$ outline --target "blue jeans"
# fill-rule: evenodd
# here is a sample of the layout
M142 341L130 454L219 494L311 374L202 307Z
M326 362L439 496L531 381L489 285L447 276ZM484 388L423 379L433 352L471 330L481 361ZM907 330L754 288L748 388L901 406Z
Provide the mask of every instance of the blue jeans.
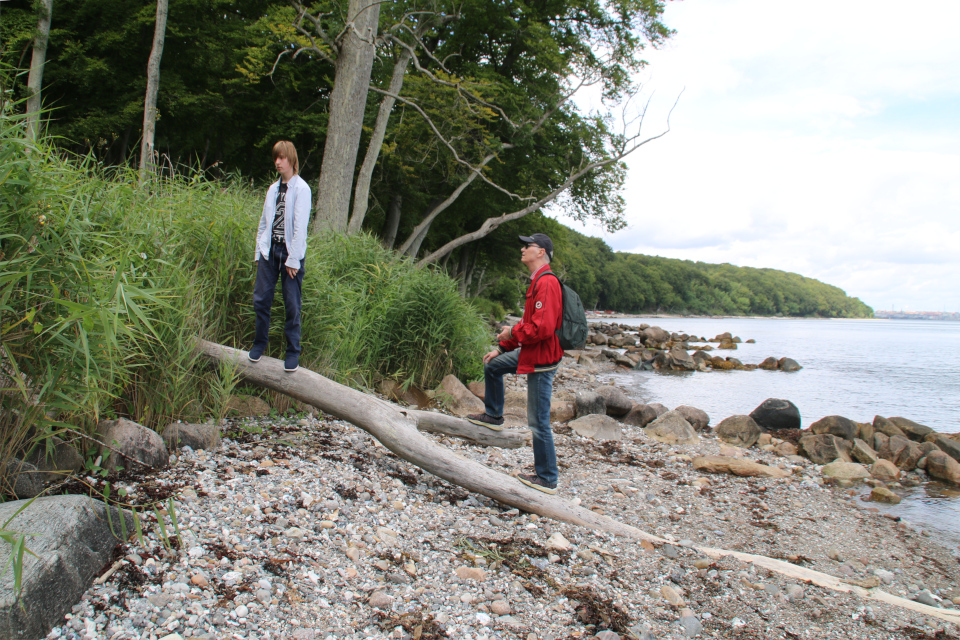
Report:
M529 427L532 431L534 460L537 475L547 483L555 484L558 479L558 470L552 430L550 420L550 410L553 380L556 373L556 369L548 371L528 374L527 416ZM485 384L485 412L492 417L502 417L505 397L504 391L503 376L508 373L515 374L518 367L519 349L499 355L484 366Z
M285 243L271 243L270 258L266 260L262 255L258 255L256 284L254 290L253 303L256 316L254 346L266 347L268 342L271 311L278 277L280 281L285 310L285 332L287 343L286 354L300 356L302 285L305 261L301 261L300 268L295 278L290 278L284 265L288 255Z

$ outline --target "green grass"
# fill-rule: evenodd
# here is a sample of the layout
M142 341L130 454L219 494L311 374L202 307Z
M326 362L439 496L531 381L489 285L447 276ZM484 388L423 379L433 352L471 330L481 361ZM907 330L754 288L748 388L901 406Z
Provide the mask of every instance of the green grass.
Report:
M134 172L106 172L91 159L63 158L49 142L24 140L21 122L14 116L0 114L0 464L32 440L42 440L67 428L89 433L103 417L125 416L158 430L173 420L194 420L223 415L225 397L236 385L234 372L201 364L189 345L195 336L244 349L250 346L253 333L254 237L265 190L236 181L210 182L197 175L165 176L140 185ZM489 338L478 312L459 296L454 282L440 272L416 269L369 237L328 235L310 238L304 284L302 365L354 386L369 387L382 377L430 388L449 372L466 379L480 376L480 356ZM282 299L277 293L269 353L279 355L284 351Z

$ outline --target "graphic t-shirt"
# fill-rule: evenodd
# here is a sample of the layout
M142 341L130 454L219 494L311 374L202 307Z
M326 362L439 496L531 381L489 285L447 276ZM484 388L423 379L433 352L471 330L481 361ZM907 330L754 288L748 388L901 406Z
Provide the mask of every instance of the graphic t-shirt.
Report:
M272 230L272 235L274 239L281 241L284 239L285 200L287 189L287 183L281 182L278 189L276 204L276 210Z

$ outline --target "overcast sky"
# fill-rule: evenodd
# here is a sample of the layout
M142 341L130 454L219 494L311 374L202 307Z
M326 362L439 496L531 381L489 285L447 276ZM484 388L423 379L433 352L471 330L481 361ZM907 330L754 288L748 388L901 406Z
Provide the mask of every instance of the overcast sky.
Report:
M668 3L664 21L678 32L661 51L649 51L644 93L653 97L645 128L650 135L664 127L664 113L683 90L667 135L631 155L626 199L629 228L609 236L594 226L582 230L605 239L614 249L677 258L793 271L838 286L877 309L960 311L960 0L903 2L847 0L793 3L764 0L683 0Z

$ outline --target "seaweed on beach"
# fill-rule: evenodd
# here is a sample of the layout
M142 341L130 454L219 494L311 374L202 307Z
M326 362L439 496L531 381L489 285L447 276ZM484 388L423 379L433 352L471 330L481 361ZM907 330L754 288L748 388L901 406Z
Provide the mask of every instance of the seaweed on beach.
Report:
M377 624L383 630L390 630L400 626L407 632L412 640L445 640L447 636L445 627L436 621L432 614L425 614L421 608L417 610L401 614L393 612L383 612L377 611L375 615Z
M608 629L617 633L626 633L632 622L626 612L611 599L601 597L590 587L575 586L564 589L561 593L570 600L576 602L575 609L577 619L586 626L594 627L598 630Z

